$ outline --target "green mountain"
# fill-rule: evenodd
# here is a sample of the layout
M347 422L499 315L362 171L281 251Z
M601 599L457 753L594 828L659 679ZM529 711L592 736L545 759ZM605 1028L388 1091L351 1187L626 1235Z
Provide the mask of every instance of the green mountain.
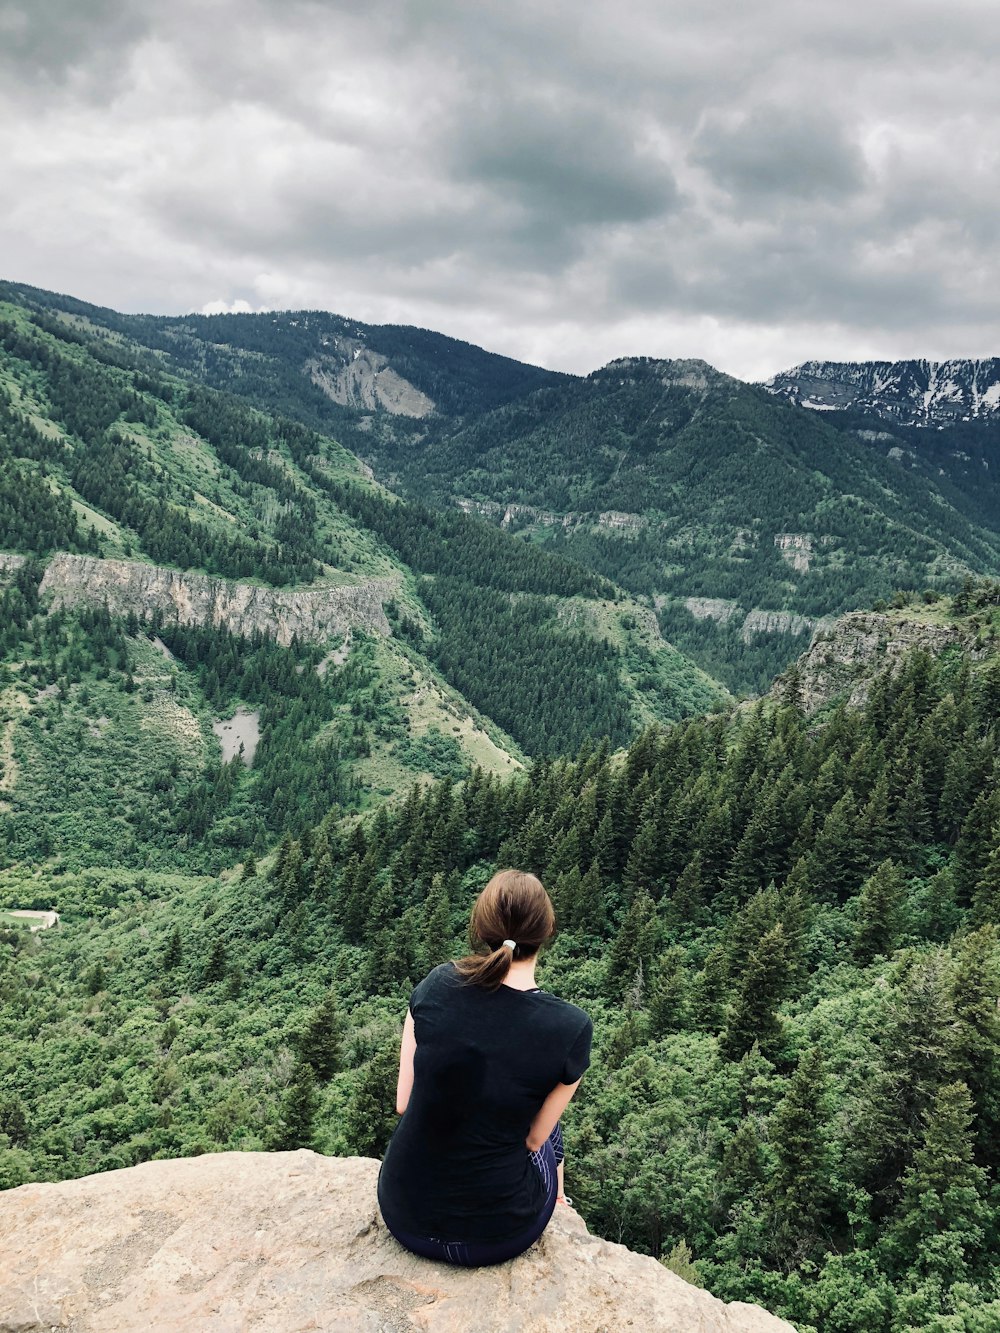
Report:
M807 412L763 389L724 376L702 362L620 360L584 378L553 374L420 329L365 325L320 311L166 318L125 315L10 283L2 291L50 329L87 331L194 382L210 385L335 437L392 489L441 510L462 509L584 565L656 610L663 633L734 690L762 691L828 617L890 598L894 590L953 589L966 573L991 575L1000 571L1000 491L988 464L996 448L960 422L920 437L898 425L889 441L884 424L851 414Z
M1 758L0 855L6 861L69 857L72 863L219 868L320 817L333 804L354 810L423 778L462 775L477 763L501 773L533 756L558 754L602 734L623 745L647 722L681 716L724 701L726 692L662 639L652 614L595 573L457 512L442 514L392 496L367 478L356 458L328 437L165 371L154 354L79 321L9 302L0 306L0 545ZM224 720L247 714L261 733L251 764L226 756Z

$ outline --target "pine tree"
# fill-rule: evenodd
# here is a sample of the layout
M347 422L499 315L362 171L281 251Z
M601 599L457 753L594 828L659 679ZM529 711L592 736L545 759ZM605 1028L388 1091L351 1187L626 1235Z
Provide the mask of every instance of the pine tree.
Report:
M202 979L202 985L209 985L222 980L226 974L227 960L227 953L225 945L221 937L216 936L213 941Z
M928 844L932 836L932 823L925 795L922 769L919 764L914 767L896 812L896 839L899 855L911 859Z
M314 1073L310 1064L301 1060L296 1066L292 1080L282 1100L278 1125L274 1137L274 1150L283 1151L312 1147L315 1133L314 1125L318 1104Z
M819 1248L823 1219L831 1192L828 1114L826 1110L826 1080L820 1048L811 1046L801 1057L783 1098L770 1118L768 1138L773 1147L776 1162L765 1187L769 1226L775 1250L785 1264L804 1257Z
M612 945L605 973L605 991L612 997L622 998L634 983L641 970L645 976L649 976L656 945L655 910L651 896L641 889L633 900Z
M630 849L623 879L624 886L630 898L641 892L648 894L656 901L661 894L663 866L659 803L655 797L650 797L643 808L638 827Z
M688 1021L688 997L689 985L685 970L686 956L683 949L674 947L661 954L656 963L651 986L648 1005L651 1031L654 1035L662 1036L685 1029Z
M452 956L454 937L451 922L451 905L445 875L434 875L428 895L424 903L423 939L424 963L427 968L432 968L446 961Z
M695 852L681 873L671 896L669 910L670 919L681 927L698 925L704 919L704 901L702 893L702 858L699 850Z
M826 902L841 902L857 887L861 850L856 833L856 804L852 793L848 790L833 806L816 836L808 863L810 878L818 895Z
M325 1081L332 1077L340 1067L341 1053L341 1026L336 998L331 990L309 1018L297 1042L299 1057L311 1067L318 1081Z
M718 1032L723 1022L724 1003L729 991L729 974L725 950L717 945L706 956L701 972L696 979L692 1001L692 1010L698 1028L711 1032Z
M612 877L617 867L616 837L612 815L609 810L603 815L594 834L592 852L592 865L596 868L598 876L604 882Z
M885 860L864 883L858 898L856 930L853 946L854 957L861 966L867 966L878 955L888 956L897 940L902 909L905 897L905 877L902 868L893 860Z
M976 926L988 924L1000 925L1000 844L990 854L975 886L972 902L972 920Z
M973 784L967 744L962 741L951 749L946 764L944 782L938 808L938 822L944 839L949 843L955 842L969 809Z
M567 874L573 870L580 873L580 861L584 859L580 847L580 835L575 828L570 828L560 837L552 851L552 855L545 866L545 884L554 884L561 874Z
M723 1198L728 1207L753 1198L758 1192L767 1175L767 1163L761 1137L758 1117L751 1114L742 1119L724 1149L718 1179Z
M602 879L596 863L588 869L577 887L574 910L573 925L574 930L585 935L602 936L606 928L606 914Z
M1000 949L996 927L989 925L968 934L954 944L955 960L949 983L954 1020L950 1030L951 1040L948 1066L970 1089L976 1114L977 1160L994 1167L1000 1164L1000 1015L997 1008L997 996L1000 991Z
M926 1116L922 1142L903 1178L903 1195L899 1216L889 1239L901 1268L912 1258L912 1269L917 1277L935 1277L945 1291L974 1274L984 1248L989 1214L984 1201L987 1185L986 1172L972 1161L972 1101L968 1088L961 1081L942 1086Z
M163 972L168 973L174 970L182 962L183 952L183 946L179 928L176 924L162 958L161 968Z
M995 833L1000 817L1000 792L993 786L980 793L963 821L955 846L953 865L958 903L967 904L982 876L991 852L999 845Z
M344 1133L349 1154L378 1158L383 1155L396 1122L395 1109L396 1087L398 1071L398 1045L386 1043L379 1048L363 1069L347 1107L344 1122Z
M241 881L245 882L253 878L257 875L257 862L253 851L249 851L245 858L241 877Z
M775 1052L780 1042L782 1027L775 1011L788 985L788 970L783 926L779 923L764 935L750 955L743 975L738 981L730 1016L720 1043L720 1052L727 1060L739 1060L757 1041L765 1056Z

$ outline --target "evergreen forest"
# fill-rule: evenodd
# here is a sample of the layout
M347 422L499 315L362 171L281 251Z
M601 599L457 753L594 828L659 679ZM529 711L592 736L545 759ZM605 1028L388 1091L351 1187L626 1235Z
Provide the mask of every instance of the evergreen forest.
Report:
M561 930L544 958L544 984L589 1009L598 1030L594 1064L567 1116L568 1187L592 1229L679 1268L723 1297L758 1301L806 1330L992 1329L1000 1313L996 1272L1000 919L999 661L915 650L898 671L878 675L861 710L835 704L807 719L792 671L768 700L742 710L644 730L625 751L587 741L572 759L543 759L507 780L475 770L458 783L448 776L354 823L331 814L283 839L266 867L250 854L239 871L203 879L133 871L25 875L23 892L64 915L56 933L5 932L2 975L4 1184L77 1175L166 1155L310 1145L323 1152L379 1154L390 1131L399 1025L413 981L456 950L475 890L497 863L536 866L553 893ZM966 611L990 643L1000 628L1000 590L989 584L964 593Z

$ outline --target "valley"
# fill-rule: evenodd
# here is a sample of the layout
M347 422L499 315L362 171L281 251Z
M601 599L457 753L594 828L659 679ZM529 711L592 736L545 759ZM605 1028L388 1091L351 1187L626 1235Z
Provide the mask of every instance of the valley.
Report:
M401 1017L416 979L462 949L470 901L498 864L536 869L554 898L560 930L541 958L542 986L582 1004L595 1021L594 1065L565 1116L569 1189L592 1231L656 1258L726 1300L759 1302L809 1333L903 1333L922 1327L981 1332L1000 1320L995 1268L1000 957L1000 536L995 495L958 446L971 430L990 461L992 421L874 422L868 401L818 412L694 362L625 358L585 377L551 374L423 330L369 326L321 312L170 318L128 316L8 282L0 299L0 1187L106 1171L164 1157L311 1147L330 1155L381 1155L391 1130Z

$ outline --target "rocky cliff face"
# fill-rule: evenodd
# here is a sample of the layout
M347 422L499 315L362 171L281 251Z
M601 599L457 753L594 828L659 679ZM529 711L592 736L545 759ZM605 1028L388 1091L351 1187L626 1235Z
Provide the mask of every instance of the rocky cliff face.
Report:
M800 685L800 697L806 713L812 713L835 699L845 698L851 706L861 706L866 700L873 681L886 669L894 670L909 651L920 647L936 655L951 647L957 647L975 657L984 655L969 632L959 625L906 617L904 612L875 613L858 611L846 614L831 625L817 630L808 649L796 664ZM772 692L779 693L782 687L779 681Z
M18 569L24 565L26 557L20 555L5 553L0 553L0 584L6 582L11 579Z
M435 405L431 399L392 368L387 357L373 350L357 339L344 336L335 336L324 341L327 352L306 361L303 372L334 401L344 406L368 411L381 409L395 415L423 418L433 412Z
M387 1232L376 1207L377 1162L369 1159L334 1159L303 1150L289 1153L224 1153L171 1161L157 1161L60 1184L29 1184L0 1194L0 1333L45 1333L58 1328L80 1333L132 1333L141 1328L162 1333L282 1333L310 1329L333 1333L613 1333L625 1329L665 1333L794 1333L792 1326L753 1305L723 1302L685 1282L655 1261L589 1235L579 1216L561 1205L541 1241L520 1258L495 1268L466 1270L424 1261L403 1250Z
M106 604L111 613L149 615L158 610L167 620L223 626L237 634L261 633L287 646L295 635L302 641L323 641L354 626L385 635L391 631L382 606L398 585L396 578L372 579L357 584L300 589L275 589L132 562L59 554L49 561L39 591L52 598L52 605Z
M769 391L813 410L858 410L902 425L933 426L975 420L1000 422L1000 357L939 362L922 360L846 363L811 361L775 376L764 385Z
M544 527L562 527L570 531L587 526L590 530L632 536L650 526L650 520L643 514L611 510L603 511L597 514L571 512L559 513L516 502L504 503L459 497L454 502L463 513L485 517L498 523L503 529L518 524L533 524Z

